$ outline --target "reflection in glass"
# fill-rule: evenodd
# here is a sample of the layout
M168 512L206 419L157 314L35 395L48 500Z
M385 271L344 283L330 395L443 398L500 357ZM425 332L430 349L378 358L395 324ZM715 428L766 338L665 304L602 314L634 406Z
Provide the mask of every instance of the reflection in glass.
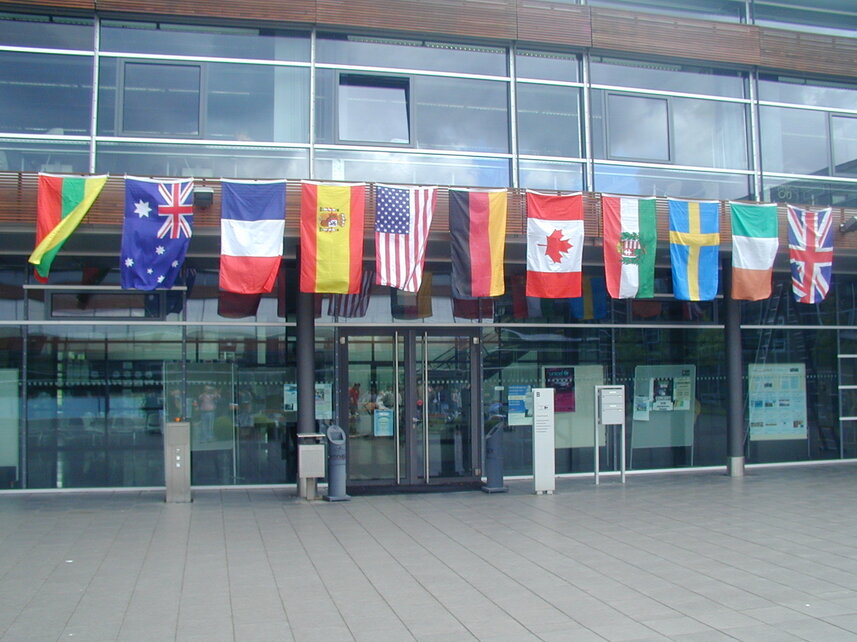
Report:
M309 61L309 39L307 34L250 28L174 24L164 23L103 20L100 44L102 51L181 55L192 56L238 58L290 61Z
M515 61L517 78L527 78L574 82L579 80L579 62L577 56L570 54L564 54L548 52L540 52L517 50Z
M340 34L319 34L317 41L317 62L406 69L415 69L506 76L506 57L504 48L434 42L415 39L371 37Z
M854 108L857 89L852 85L830 81L823 81L770 74L761 74L759 81L759 100L811 106L850 109Z
M751 200L751 183L747 175L698 172L611 165L595 165L595 191L620 194L701 199L734 200Z
M18 139L6 139L0 138L0 171L38 172L42 171L54 173L87 173L89 164L88 155L88 147L86 143L59 140L50 142L25 142Z
M322 149L316 152L315 177L321 180L371 181L402 183L416 183L469 186L500 187L509 187L509 160L504 158L479 158L386 152L356 152L330 151Z
M580 157L579 92L578 88L558 87L536 84L517 83L517 108L518 150L520 154L551 156Z
M767 171L789 173L830 175L827 124L827 115L823 112L763 106L760 110L761 146L763 169Z
M418 148L494 152L504 153L509 151L508 114L508 84L503 82L448 78L419 77L412 79L415 141Z
M569 163L527 160L520 160L519 165L519 184L521 188L559 190L570 190L574 191L583 189L583 163Z
M127 134L196 136L200 134L200 81L201 71L199 65L185 65L126 62L124 66L124 77L122 121L122 131Z
M30 133L60 135L84 135L88 133L91 104L92 70L93 60L91 56L79 56L0 52L0 130L12 133Z
M728 169L747 169L749 165L747 147L746 107L741 104L679 98L672 98L670 104L674 160L676 164Z
M0 21L0 40L5 46L44 47L55 49L90 50L93 44L93 22L91 18L4 13Z
M670 161L669 123L668 104L666 99L607 94L607 115L608 159L629 159L653 161Z
M857 176L857 117L848 117L831 115L831 138L833 142L833 152L834 172L839 175Z
M266 178L303 177L308 174L308 155L306 150L286 148L188 145L171 145L103 142L97 145L96 160L97 171L119 174L126 173L147 176L180 176L246 178Z
M623 87L629 87L738 98L744 97L744 75L736 71L698 67L673 63L645 61L634 61L593 57L591 65L591 78L593 83Z
M830 206L853 207L857 206L857 185L831 181L807 179L791 179L763 176L763 192L765 200L775 202L785 202L813 206Z
M347 141L405 144L410 142L408 92L408 80L365 76L340 76L338 108L338 124L339 140Z

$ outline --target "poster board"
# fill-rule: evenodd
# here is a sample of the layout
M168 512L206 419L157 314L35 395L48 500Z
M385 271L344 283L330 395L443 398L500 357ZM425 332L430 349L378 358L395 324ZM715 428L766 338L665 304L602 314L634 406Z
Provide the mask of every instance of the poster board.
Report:
M19 374L18 369L0 369L0 418L3 429L0 433L0 467L15 469L16 479L19 454L19 417L20 413L19 406Z
M531 426L533 421L532 390L532 386L528 385L513 384L508 386L507 401L508 399L508 425L513 426L521 426L526 425Z
M748 364L748 396L750 441L781 440L804 440L808 438L807 422L805 365L800 363L790 364Z
M604 367L600 365L576 365L578 366L543 367L543 379L546 388L554 388L555 395L564 396L563 407L573 409L561 411L555 402L555 418L556 448L592 448L594 444L594 434L592 428L595 418L595 386L604 384ZM605 444L603 429L598 440L600 444ZM553 387L559 385L561 390Z
M635 367L631 443L631 448L692 447L694 443L696 367L689 365L663 365L639 366Z

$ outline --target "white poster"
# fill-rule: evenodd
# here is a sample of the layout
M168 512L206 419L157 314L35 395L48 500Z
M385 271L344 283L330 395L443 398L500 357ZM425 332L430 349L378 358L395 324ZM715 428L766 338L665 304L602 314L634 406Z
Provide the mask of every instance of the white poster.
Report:
M749 391L748 396L750 437L751 441L772 440L807 439L806 385L804 364L750 364L748 368L749 382Z

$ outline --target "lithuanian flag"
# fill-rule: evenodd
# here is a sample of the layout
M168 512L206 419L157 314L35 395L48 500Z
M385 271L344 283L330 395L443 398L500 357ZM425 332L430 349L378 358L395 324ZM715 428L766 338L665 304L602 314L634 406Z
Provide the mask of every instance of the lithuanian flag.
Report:
M101 191L107 179L107 175L83 177L75 176L55 175L40 173L38 186L36 247L29 258L29 263L33 264L35 277L41 282L46 282L52 262L66 241L82 220Z
M364 203L365 184L326 184L304 181L302 185L300 234L301 260L300 291L305 292L356 294L360 293L363 255Z
M452 276L453 296L459 298L490 297L502 295L504 291L504 258L507 210L507 190L485 191L449 190L449 222L451 238Z

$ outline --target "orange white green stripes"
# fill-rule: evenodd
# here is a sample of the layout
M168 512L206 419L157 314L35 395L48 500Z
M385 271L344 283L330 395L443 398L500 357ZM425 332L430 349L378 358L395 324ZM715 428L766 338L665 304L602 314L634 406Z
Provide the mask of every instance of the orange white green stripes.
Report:
M82 177L78 176L55 175L40 173L38 186L36 247L28 260L33 265L36 279L46 283L52 262L68 238L78 226L100 193L107 179L107 175Z
M773 265L779 245L777 210L776 204L757 204L730 202L733 250L732 259L733 266L732 275L731 295L733 299L755 301L771 297Z

